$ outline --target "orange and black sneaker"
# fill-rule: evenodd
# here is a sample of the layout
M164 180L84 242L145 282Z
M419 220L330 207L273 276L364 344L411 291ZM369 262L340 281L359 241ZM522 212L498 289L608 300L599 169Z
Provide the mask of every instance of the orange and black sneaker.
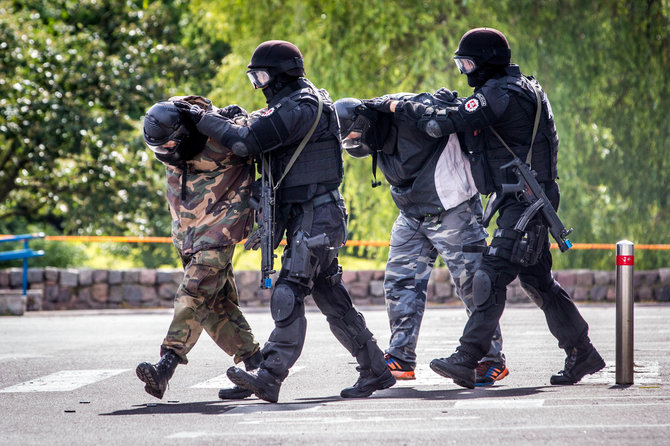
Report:
M411 365L406 362L396 358L388 354L385 354L385 361L387 366L391 372L394 377L399 380L412 380L416 379L414 370L414 366Z
M479 363L476 369L476 381L475 385L479 387L488 386L492 386L495 382L504 379L509 373L509 371L505 364L495 361L484 361Z

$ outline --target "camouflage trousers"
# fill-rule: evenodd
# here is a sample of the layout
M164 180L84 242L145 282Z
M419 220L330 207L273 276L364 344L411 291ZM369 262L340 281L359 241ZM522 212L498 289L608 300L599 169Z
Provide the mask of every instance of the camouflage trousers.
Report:
M244 315L239 307L237 290L234 279L232 261L235 245L221 249L200 251L192 256L182 258L185 271L184 277L176 293L174 304L174 315L166 336L161 346L161 356L169 350L174 351L180 358L180 363L184 364L188 362L187 355L196 343L204 329L219 347L234 359L236 364L249 357L259 350L259 346Z
M425 310L428 281L438 254L444 260L450 272L458 297L464 302L468 316L474 309L472 287L474 274L481 264L482 252L486 245L487 233L481 223L482 207L479 195L439 215L419 218L409 217L401 212L394 224L391 234L389 257L386 266L384 283L386 304L391 332L389 347L387 353L412 365L416 365L416 350L422 318ZM505 363L505 358L502 352L502 336L498 325L489 351L483 360L493 360Z

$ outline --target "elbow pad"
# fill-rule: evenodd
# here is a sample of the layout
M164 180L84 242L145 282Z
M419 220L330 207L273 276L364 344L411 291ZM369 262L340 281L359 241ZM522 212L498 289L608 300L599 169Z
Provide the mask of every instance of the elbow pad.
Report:
M435 112L424 116L417 122L417 126L428 135L433 138L439 138L453 133L456 131L455 126L453 121L447 112L447 110L438 110ZM428 108L428 110L432 111L432 108Z

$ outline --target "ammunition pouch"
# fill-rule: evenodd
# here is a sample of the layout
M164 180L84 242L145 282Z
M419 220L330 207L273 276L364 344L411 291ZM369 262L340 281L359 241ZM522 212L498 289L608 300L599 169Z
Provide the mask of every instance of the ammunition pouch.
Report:
M510 229L495 229L493 236L494 238L486 254L504 258L515 264L520 265L525 267L534 265L538 262L542 252L543 246L546 241L548 234L546 226L542 225L532 225L523 232Z

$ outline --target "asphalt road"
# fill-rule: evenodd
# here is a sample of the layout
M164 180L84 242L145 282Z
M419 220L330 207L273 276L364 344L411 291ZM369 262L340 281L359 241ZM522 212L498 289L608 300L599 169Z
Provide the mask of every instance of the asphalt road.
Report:
M542 313L534 306L509 306L501 322L510 375L492 388L466 390L433 373L427 365L432 358L446 356L453 351L467 316L461 307L431 307L426 310L419 346L417 380L402 382L367 399L343 400L338 393L357 379L354 360L335 340L320 312L308 312L308 338L302 355L284 384L277 405L252 398L238 403L217 399L217 388L230 386L224 372L233 362L204 334L189 356L190 364L178 367L163 400L158 400L145 393L133 370L139 362L158 359L159 346L172 316L170 311L45 312L0 318L0 445L235 444L364 444L373 445L434 444L595 445L670 444L670 326L670 306L635 306L635 384L623 387L615 385L615 306L582 306L581 310L591 327L591 338L608 364L605 370L572 387L550 386L549 376L562 368L565 356L547 330ZM382 347L388 343L388 325L384 308L361 308ZM268 311L251 309L247 315L260 341L265 341L272 327Z

